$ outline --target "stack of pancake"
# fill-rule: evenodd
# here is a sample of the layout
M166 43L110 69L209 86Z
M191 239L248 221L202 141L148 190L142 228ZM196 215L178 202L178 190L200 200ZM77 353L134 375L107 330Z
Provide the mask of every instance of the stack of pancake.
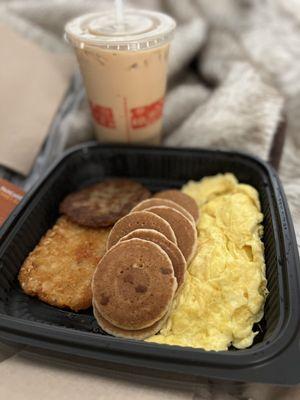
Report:
M107 252L101 260L93 276L92 287L94 316L103 330L115 336L136 339L145 339L159 332L168 317L174 299L184 282L187 265L192 259L196 251L197 241L197 233L196 226L199 216L197 204L191 197L177 190L169 190L155 194L152 198L142 201L132 209L130 213L116 222L108 237L107 244Z
M61 308L66 308L76 311L87 309L92 306L92 298L91 283L94 272L98 263L106 251L106 241L112 225L130 211L136 204L150 197L150 191L138 182L120 178L118 179L109 179L86 187L70 194L60 203L59 210L62 215L51 229L49 229L39 243L24 261L19 273L19 282L24 292L31 296L36 296L41 300L51 305Z
M126 179L109 179L69 194L61 203L59 209L62 215L23 263L19 275L19 281L24 292L54 306L79 311L93 306L94 314L102 330L119 337L145 339L160 331L169 314L174 298L178 293L184 282L187 265L195 255L197 239L196 223L199 217L197 204L191 197L177 190L171 190L158 193L152 197L148 189L139 183Z

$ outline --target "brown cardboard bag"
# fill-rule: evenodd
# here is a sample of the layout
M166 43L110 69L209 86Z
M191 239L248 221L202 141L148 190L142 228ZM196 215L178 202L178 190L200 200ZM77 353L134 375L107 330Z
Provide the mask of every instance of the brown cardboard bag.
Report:
M23 37L6 25L0 24L0 45L1 51L0 76L0 164L24 175L28 174L45 139L52 120L59 106L68 87L74 64L72 57L67 54L62 55L50 53L31 41Z

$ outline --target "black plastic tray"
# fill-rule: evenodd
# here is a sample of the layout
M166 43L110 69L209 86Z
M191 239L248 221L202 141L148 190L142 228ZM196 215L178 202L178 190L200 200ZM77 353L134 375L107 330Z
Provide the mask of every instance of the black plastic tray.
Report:
M1 240L0 251L0 339L69 355L87 360L93 365L121 370L132 369L138 373L165 379L196 383L203 378L240 381L251 381L278 384L300 384L300 372L296 366L300 360L300 298L299 261L294 231L285 196L277 176L273 169L263 162L248 155L230 152L178 149L107 146L88 144L68 152L25 197L4 225L0 233ZM54 308L22 293L16 279L20 266L28 254L58 217L58 204L66 194L80 187L107 177L129 177L141 182L154 191L171 187L180 187L190 179L198 180L205 176L232 171L241 182L253 185L259 191L264 217L264 239L269 295L266 303L264 320L260 323L261 332L252 347L245 350L231 349L227 352L207 352L195 349L146 343L138 341L113 338L103 333L96 323L91 311L75 313Z

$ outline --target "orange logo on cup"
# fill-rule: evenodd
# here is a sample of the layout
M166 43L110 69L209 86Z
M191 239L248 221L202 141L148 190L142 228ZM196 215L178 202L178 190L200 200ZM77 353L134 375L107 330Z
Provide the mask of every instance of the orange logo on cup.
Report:
M90 107L93 118L94 119L96 123L104 127L113 129L116 128L115 122L114 119L113 111L112 109L108 107L104 107L90 102Z
M164 98L152 103L152 104L140 107L132 108L130 111L130 121L132 129L139 129L144 128L154 123L158 120L162 118L164 102ZM96 123L101 126L108 128L115 129L116 127L113 110L112 108L106 107L90 102L90 107L93 118ZM125 114L127 120L127 103L126 98L124 99L125 103Z
M163 111L164 99L161 99L149 105L141 107L131 109L131 125L132 129L137 129L144 128L152 124L161 118L162 118Z

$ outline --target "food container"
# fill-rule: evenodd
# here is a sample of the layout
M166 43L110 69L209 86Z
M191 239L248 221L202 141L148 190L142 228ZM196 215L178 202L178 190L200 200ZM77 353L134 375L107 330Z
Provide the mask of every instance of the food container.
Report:
M63 354L78 360L85 360L85 364L152 377L156 379L195 385L205 379L215 379L224 381L255 382L290 385L300 383L300 373L296 367L300 360L300 294L299 261L294 231L283 189L274 170L265 163L251 156L234 152L140 147L100 146L92 143L72 149L57 163L48 172L25 197L1 229L0 262L0 339L8 342L28 345L33 348ZM264 215L264 242L269 295L266 302L264 318L256 327L260 332L251 348L243 350L231 349L227 352L208 352L198 349L161 345L132 340L114 338L106 334L98 327L91 310L78 313L57 309L24 294L18 285L17 276L21 264L43 235L53 224L58 216L58 204L70 192L104 178L117 177L127 177L139 181L154 191L175 187L179 188L190 179L198 180L205 176L231 171L241 182L251 184L258 190Z

